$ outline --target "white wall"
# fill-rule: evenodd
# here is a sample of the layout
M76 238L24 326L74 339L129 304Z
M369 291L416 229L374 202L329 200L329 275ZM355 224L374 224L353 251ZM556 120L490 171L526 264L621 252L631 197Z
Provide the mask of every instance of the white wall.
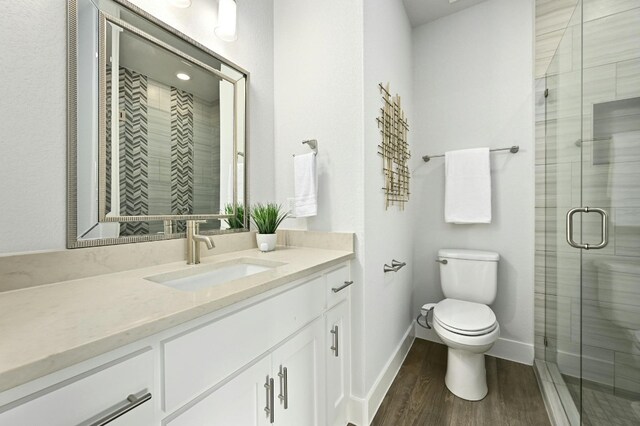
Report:
M444 162L440 157L420 166L413 175L416 214L415 227L414 273L416 290L414 301L415 313L423 303L439 301L443 296L440 288L438 265L434 262L439 248L469 248L493 250L501 254L497 300L492 307L501 326L501 340L494 347L493 353L528 363L533 361L534 229L534 189L533 100L532 41L533 5L531 0L490 0L473 7L414 29L414 86L415 126L413 151L417 157L426 154L440 154L448 150L487 146L496 148L520 145L519 154L491 153L493 223L489 225L461 225L445 224L443 219L444 185ZM419 327L420 335L427 337Z
M362 188L362 6L360 2L297 0L275 0L274 23L275 114L275 176L276 200L283 204L294 194L292 154L309 152L309 148L301 143L304 139L318 139L319 204L317 217L287 221L286 226L290 228L330 231L353 231L355 225L362 223L363 193L357 189Z
M410 23L401 1L375 0L365 0L364 5L364 118L365 138L364 142L365 208L365 250L366 254L364 275L365 325L365 390L370 390L401 342L413 318L411 298L413 290L412 282L414 207L421 194L413 193L403 212L394 206L385 211L385 197L381 189L384 185L384 176L382 172L382 157L377 153L381 138L375 118L379 117L382 101L378 83L390 83L391 94L400 94L403 108L408 115L410 149L415 152L417 139L413 127L417 116L413 107L412 72L412 32ZM408 266L397 273L383 273L383 265L393 259L407 262ZM417 164L414 156L410 168Z
M0 236L0 254L53 249L65 249L66 243L66 0L39 1L28 0L3 4L4 21L0 29L0 55L1 59L0 100L0 197L0 217L3 227ZM243 2L238 9L238 40L233 43L225 43L216 38L213 32L217 13L215 0L209 3L197 2L204 8L195 14L193 9L178 10L150 0L140 0L134 2L208 47L248 70L251 74L250 86L249 137L250 162L249 195L251 200L269 200L274 198L273 159L273 6L272 1Z
M397 274L383 274L383 265L394 258L412 263L412 240L411 203L403 213L394 207L384 211L382 161L377 152L380 138L375 119L382 102L377 85L381 82L391 82L392 90L401 94L410 120L412 75L411 58L411 28L401 2L378 0L355 2L299 0L276 0L274 16L276 198L281 204L294 195L292 154L308 152L300 141L312 138L318 139L319 204L318 217L288 220L284 227L310 230L355 232L357 237L356 260L353 265L352 278L357 283L352 288L353 345L352 350L352 393L357 399L367 400L388 363L412 323L412 271L409 266Z
M363 129L363 68L362 3L331 0L320 2L313 0L274 0L275 135L275 190L277 203L284 203L294 195L292 154L309 152L309 148L300 143L307 139L317 139L319 151L317 159L319 180L318 215L312 218L286 220L282 227L320 231L356 232L356 260L352 262L352 278L357 284L352 287L353 303L353 359L364 360L363 303L364 282L362 276L364 256ZM364 395L363 371L354 363L353 391L358 395Z
M3 2L3 22L0 26L0 94L0 211L0 253L60 248L65 247L66 223L66 0L46 1L28 0L19 2Z

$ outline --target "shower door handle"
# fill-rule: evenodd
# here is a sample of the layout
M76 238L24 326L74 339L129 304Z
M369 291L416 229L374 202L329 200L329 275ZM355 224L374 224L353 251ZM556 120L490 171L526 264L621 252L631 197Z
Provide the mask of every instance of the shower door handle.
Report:
M566 239L568 244L573 247L576 248L588 250L593 249L603 249L608 243L608 215L606 211L600 208L582 207L573 208L568 211L566 217ZM601 240L598 244L578 243L573 239L573 216L577 213L598 213L601 217Z

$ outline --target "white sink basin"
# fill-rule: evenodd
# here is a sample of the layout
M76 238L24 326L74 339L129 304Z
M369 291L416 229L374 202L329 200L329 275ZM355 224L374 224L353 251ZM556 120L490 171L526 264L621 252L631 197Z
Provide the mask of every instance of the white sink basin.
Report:
M144 279L157 283L182 291L195 291L220 285L230 281L242 278L272 269L276 267L284 265L285 263L243 258L227 262L209 265L204 265L189 267L182 270L146 277Z

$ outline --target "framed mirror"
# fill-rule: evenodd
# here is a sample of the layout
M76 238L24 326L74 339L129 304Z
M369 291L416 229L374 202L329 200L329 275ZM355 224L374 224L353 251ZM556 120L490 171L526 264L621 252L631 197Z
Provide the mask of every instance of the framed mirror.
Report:
M199 226L202 233L238 232L248 230L248 219L243 213L246 202L246 119L248 72L149 15L125 0L69 0L68 193L68 223L67 246L71 248L158 240L183 237L187 219L207 220Z

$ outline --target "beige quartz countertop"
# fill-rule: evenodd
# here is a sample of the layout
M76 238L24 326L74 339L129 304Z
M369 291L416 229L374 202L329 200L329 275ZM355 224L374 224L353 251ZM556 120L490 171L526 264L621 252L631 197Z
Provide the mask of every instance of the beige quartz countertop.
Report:
M313 248L279 247L276 251L265 253L253 249L205 257L200 265L188 266L184 261L0 293L0 392L93 357L254 296L353 258L354 252ZM181 291L143 279L147 277L188 268L231 262L241 258L284 263L275 268L209 288L193 292Z

